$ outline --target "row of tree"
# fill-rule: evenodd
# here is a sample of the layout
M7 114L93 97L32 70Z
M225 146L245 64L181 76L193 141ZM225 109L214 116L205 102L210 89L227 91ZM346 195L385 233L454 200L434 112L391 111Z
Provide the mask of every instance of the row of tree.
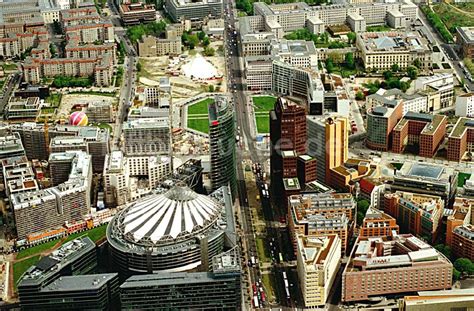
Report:
M157 37L159 37L165 32L167 24L162 20L159 22L154 22L145 24L141 24L132 26L127 29L127 35L131 42L135 43L139 40L145 35L151 35Z
M452 34L449 31L438 15L434 12L432 10L429 6L422 6L422 10L426 16L431 25L437 30L442 37L445 42L450 43L454 42Z
M94 79L93 77L74 77L62 76L58 76L54 78L52 86L59 88L66 87L89 87L93 85Z
M320 34L316 34L312 33L306 28L302 28L294 31L286 35L285 34L285 38L289 40L298 40L313 41L316 47L328 47L329 49L333 49L344 48L353 43L355 43L356 38L356 34L350 31L347 35L348 39L347 43L343 41L333 41L329 42L329 34L326 32Z

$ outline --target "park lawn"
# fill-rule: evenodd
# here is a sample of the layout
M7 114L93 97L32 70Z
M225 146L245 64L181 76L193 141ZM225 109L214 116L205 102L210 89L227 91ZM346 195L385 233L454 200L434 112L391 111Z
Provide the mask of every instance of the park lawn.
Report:
M50 249L59 242L59 239L56 239L49 241L23 250L22 250L17 254L16 259L19 259L27 257L33 255L40 254L40 253Z
M272 274L262 274L262 282L264 286L265 292L267 296L267 300L269 301L273 301L275 298L275 294L274 289L272 284L274 281L274 280L271 275Z
M468 14L463 13L457 10L448 4L444 3L440 3L433 6L433 11L438 14L438 15L451 33L455 33L456 27L469 27L474 26L474 18Z
M265 134L270 132L270 128L269 121L270 123L269 116L267 115L258 115L256 116L257 132L260 133Z
M259 237L258 236L255 240L257 249L258 257L261 262L270 262L270 257L269 259L268 251L265 247L265 244L263 239Z
M206 119L188 119L187 122L187 127L203 133L209 134L209 121L206 117Z
M273 109L275 105L276 99L276 97L270 96L253 96L252 99L253 103L255 107L255 112L263 112L261 111L267 112Z
M72 234L68 236L64 243L71 241L79 237L87 236L94 242L96 242L103 238L106 234L107 224L105 224L95 228L85 231Z
M463 187L467 179L468 180L471 176L471 174L465 173L460 172L458 176L458 187Z
M12 70L16 70L18 68L16 64L12 63L13 64L5 64L5 63L3 65L2 64L3 70L7 71Z
M38 254L37 256L35 256L13 264L13 271L14 287L16 291L17 286L16 284L20 278L28 269L39 261L40 257Z
M208 114L208 105L214 102L214 99L212 98L207 98L203 100L189 106L187 111L188 115L201 114Z

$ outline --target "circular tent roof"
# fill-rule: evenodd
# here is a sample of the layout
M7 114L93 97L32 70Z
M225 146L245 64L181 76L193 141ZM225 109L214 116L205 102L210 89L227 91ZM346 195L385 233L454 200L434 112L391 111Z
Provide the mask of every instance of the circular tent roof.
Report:
M194 58L188 63L182 66L185 76L193 78L204 79L210 79L218 75L217 70L212 64L199 54L197 54L195 58Z
M158 244L161 242L170 242L170 239L175 240L181 238L185 238L190 234L195 234L206 229L214 223L219 217L222 209L220 205L205 195L198 194L189 188L185 187L176 186L162 194L155 194L150 196L143 200L138 201L124 211L124 216L121 224L118 224L122 229L123 234L128 237L134 240L130 242L150 241L154 244Z

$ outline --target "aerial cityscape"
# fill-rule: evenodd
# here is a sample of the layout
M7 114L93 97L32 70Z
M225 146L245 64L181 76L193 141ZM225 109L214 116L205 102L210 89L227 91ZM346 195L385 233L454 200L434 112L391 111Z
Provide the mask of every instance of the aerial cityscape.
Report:
M474 309L474 0L0 0L0 310L330 310L467 311Z

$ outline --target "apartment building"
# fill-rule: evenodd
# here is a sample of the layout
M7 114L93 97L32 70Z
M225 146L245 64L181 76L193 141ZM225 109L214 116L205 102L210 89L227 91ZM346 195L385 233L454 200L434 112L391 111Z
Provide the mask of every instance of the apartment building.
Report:
M97 86L108 86L112 84L113 72L114 56L110 56L109 52L100 56L91 58L61 58L43 59L28 57L22 65L23 73L25 82L33 84L39 84L42 78L46 77L65 76L78 76L87 77L93 75ZM95 50L99 51L100 49Z
M393 217L388 214L381 211L373 208L369 208L365 216L359 232L359 236L364 237L380 237L397 235L399 232L399 227L396 221Z
M64 29L64 31L69 40L76 38L77 40L82 43L107 42L114 42L114 28L112 23L104 22L100 22L96 23L87 23L75 25L67 26Z
M9 165L3 167L4 184L6 196L9 196L18 193L38 190L39 188L37 181L36 181L34 172L30 162L25 162L18 165Z
M419 145L419 155L425 157L433 158L434 157L440 145L444 140L446 132L447 121L447 117L442 115L436 115L408 112L402 118L393 129L392 136L392 151L398 153L402 153L408 145Z
M69 26L74 26L82 24L87 24L91 23L95 24L100 23L100 17L95 7L93 5L92 7L74 8L75 9L64 10L60 11L60 18L61 24L64 29Z
M371 297L427 290L450 289L452 285L452 265L449 260L431 246L410 234L404 234L391 237L379 237L375 238L365 237L359 237L352 251L350 258L344 268L342 279L342 301L346 302L367 300Z
M432 66L432 51L428 45L427 40L417 33L411 32L406 33L398 32L366 32L357 34L356 45L361 50L361 59L366 70L377 70L379 71L390 70L393 64L398 64L402 69L412 65L415 60L419 60L421 64L421 70L426 71Z
M469 224L467 225L463 225L456 227L453 231L453 238L451 246L454 254L457 257L465 258L469 258L471 261L474 260L474 225Z
M143 23L156 21L156 12L154 4L146 4L142 2L133 3L124 3L120 4L119 9L123 25L127 26L132 25Z
M129 201L130 191L129 187L128 174L126 166L126 159L121 151L112 151L110 154L106 155L103 175L104 185L104 194L105 204L108 206L120 206Z
M199 0L195 1L191 0L166 0L164 3L164 9L171 17L175 22L185 20L198 21L202 21L205 17L212 18L217 18L221 17L223 10L223 0Z
M458 120L448 137L447 158L452 161L459 161L463 160L468 152L474 152L474 120L469 118L462 117L458 119Z
M49 41L49 34L43 22L33 23L35 22L22 22L24 23L6 24L0 24L0 56L6 58L18 57L27 50L31 48L37 48L45 45L42 43ZM49 48L46 54L49 55Z
M461 56L464 58L474 58L474 27L456 27L456 42L459 46L460 44Z
M72 222L82 220L82 217L90 212L90 193L92 178L91 156L81 151L72 151L75 155L71 165L71 170L67 181L57 186L46 189L10 195L10 199L14 214L18 237L18 239L28 239L28 235L49 230L62 226L66 222ZM60 154L53 154L52 157L64 155Z
M299 282L303 297L305 308L313 308L324 305L327 301L337 273L340 267L341 249L341 243L338 235L316 236L307 235L309 236L299 236L297 243L297 269Z
M163 154L168 154L171 150L169 118L148 118L146 119L139 119L126 122L123 126L123 135L125 143L125 153L128 155L140 155Z
M444 201L438 196L418 194L414 193L398 191L394 193L386 193L384 197L384 211L396 219L402 233L410 233L424 239L433 244L437 239L444 211Z
M446 226L446 245L450 246L453 250L454 233L454 229L459 226L470 225L474 219L474 199L460 197L456 197L451 210L447 217Z
M455 106L455 114L456 116L465 117L474 117L474 93L466 93L468 94L463 94L456 97Z

